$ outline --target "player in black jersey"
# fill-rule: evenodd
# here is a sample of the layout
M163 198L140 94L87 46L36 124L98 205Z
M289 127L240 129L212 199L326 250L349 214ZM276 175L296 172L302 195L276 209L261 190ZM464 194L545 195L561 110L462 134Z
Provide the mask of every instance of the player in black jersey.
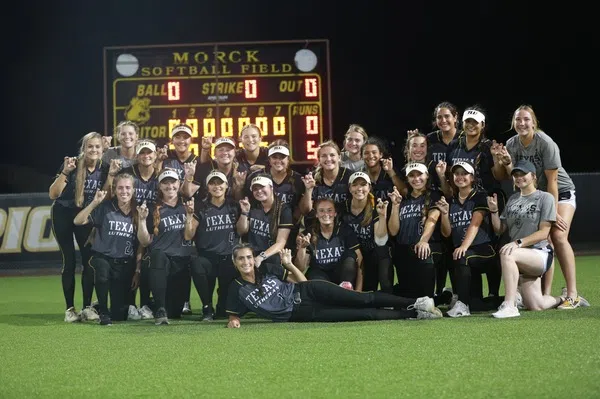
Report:
M141 245L147 248L150 260L149 276L151 289L157 309L154 313L156 325L169 324L168 317L177 318L181 316L184 303L190 289L187 283L190 272L191 255L194 251L192 241L193 235L191 231L194 209L192 200L184 204L179 192L180 184L179 176L176 170L170 169L164 169L159 175L159 193L155 205L149 208L144 203L137 208L138 214L138 239Z
M291 250L287 249L281 251L281 257L285 270L263 273L255 266L252 248L249 244L241 244L233 250L233 261L240 275L232 284L229 294L227 309L229 320L227 328L240 328L240 318L249 311L276 322L332 322L401 319L415 318L420 319L442 318L441 312L435 307L431 298L408 299L380 292L362 293L345 289L326 281L316 280L307 281L304 275L292 262Z
M221 172L227 177L228 183L228 188L227 197L238 200L243 197L243 189L247 174L247 171L241 172L238 171L239 164L235 157L235 150L236 146L234 141L227 137L221 137L216 140L215 145L215 159L197 164L192 162L186 169L185 181L182 188L182 192L189 197L193 196L199 200L206 198L207 193L206 178L212 171L217 170ZM203 139L203 145L211 146L211 142Z
M385 202L389 199L388 194L393 191L394 186L400 187L404 184L398 175L391 156L388 150L381 139L372 136L366 140L362 148L362 155L364 162L364 167L361 171L367 173L371 181L372 191L375 197Z
M116 177L113 184L114 199L105 199L107 191L98 190L92 202L77 214L73 222L77 225L91 224L94 228L91 239L91 248L92 254L89 265L94 269L96 291L101 325L112 325L112 320L121 321L126 320L128 313L130 292L137 287L137 279L133 278L135 274L139 274L140 270L136 268L135 256L137 245L137 238L134 229L134 221L136 217L136 202L133 196L134 177L124 173ZM110 291L110 313L108 307L108 297Z
M407 165L405 169L410 188L407 196L403 198L396 188L390 195L392 207L388 223L388 230L390 235L395 237L395 245L393 259L397 274L398 281L397 294L404 296L432 296L434 291L435 273L434 253L441 253L441 240L436 226L440 213L436 203L442 195L439 191L431 189L428 183L429 178L427 168L423 163L415 162Z
M449 317L456 317L469 316L471 311L491 310L497 308L502 301L499 296L493 296L484 300L482 290L481 273L497 273L498 261L496 252L493 245L493 235L486 193L475 188L475 168L470 162L458 161L452 167L453 183L457 190L449 205L444 198L440 199L438 206L442 213L441 222L442 232L444 236L452 238L454 248L453 253L453 287L458 299L448 312Z
M436 166L439 161L446 161L446 155L448 146L457 134L459 123L459 116L457 107L453 104L449 102L442 102L435 107L433 115L433 123L437 130L427 134L427 143L428 157Z
M388 240L387 221L387 213L388 201L376 200L371 191L370 177L364 172L356 172L351 175L349 180L351 199L347 200L341 215L341 221L353 229L358 239L363 260L359 266L362 278L357 278L356 291L376 291L381 283L381 291L392 293L393 271L389 249L386 244Z
M351 289L357 286L357 282L362 286L362 274L358 267L363 261L360 244L353 229L345 223L341 223L338 219L335 203L329 198L323 198L315 201L315 211L316 217L310 227L303 234L299 234L297 240L297 251L295 262L302 271L306 271L307 278L311 280L320 279L343 285Z
M88 262L90 257L89 247L85 245L91 230L91 226L74 226L73 220L77 213L92 201L97 190L103 188L109 170L101 160L102 154L102 134L95 132L91 132L82 137L79 157L70 157L66 156L54 180L49 189L49 197L54 201L51 209L52 229L62 254L63 262L61 271L63 292L66 304L65 321L70 322L82 320L98 320L99 316L91 304L94 286L94 276ZM74 306L76 255L73 240L74 234L80 250L83 265L81 280L83 295L83 308L81 315L77 313Z
M279 251L285 247L290 231L293 226L292 212L288 204L283 203L273 192L273 182L268 175L263 174L252 179L251 186L253 196L256 201L255 205L251 205L247 198L240 200L241 215L236 224L238 234L246 239L253 247L256 252L256 264L259 268L263 262L280 265Z
M214 171L206 177L206 184L208 188L208 198L201 201L196 202L194 217L192 224L198 257L192 262L192 274L194 283L203 305L203 320L209 321L216 317L225 317L225 305L229 285L236 275L236 271L232 263L231 256L233 247L240 242L236 229L236 223L240 214L240 207L238 202L226 197L228 183L225 175L218 171ZM212 305L213 293L217 277L219 282L216 314Z

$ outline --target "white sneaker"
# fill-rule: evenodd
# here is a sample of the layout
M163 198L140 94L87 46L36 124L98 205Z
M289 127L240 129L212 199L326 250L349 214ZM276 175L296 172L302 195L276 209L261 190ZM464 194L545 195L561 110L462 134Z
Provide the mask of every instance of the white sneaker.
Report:
M469 306L465 304L461 301L457 300L454 306L447 312L448 316L455 318L458 317L471 316Z
M521 293L518 291L517 290L516 297L516 308L519 309L525 309L525 307ZM501 305L502 307L502 304Z
M505 301L500 305L500 306L498 311L491 315L495 318L509 318L521 316L518 309L517 306L514 306Z
M136 321L141 319L142 317L139 312L137 308L133 305L129 305L128 312L127 320L131 320Z
M71 307L65 311L65 314L64 321L70 323L80 321L80 317L77 313L74 307Z
M83 309L80 315L82 321L96 321L100 319L100 318L96 310L96 309L91 306L87 306L87 307Z
M192 314L191 305L190 307L190 302L185 302L183 307L182 310L182 314Z
M407 307L408 310L416 309L425 312L432 312L435 307L434 301L433 298L427 297L421 297L416 300L414 304Z
M138 312L141 317L142 320L153 319L154 319L154 316L152 310L146 305L145 305L141 308L140 308Z
M433 307L435 308L431 311L432 312L426 311L417 310L417 319L421 320L424 319L435 319L442 318L443 316L442 312L437 308Z
M457 294L453 294L452 297L450 304L448 305L448 309L452 309L458 301L458 296Z

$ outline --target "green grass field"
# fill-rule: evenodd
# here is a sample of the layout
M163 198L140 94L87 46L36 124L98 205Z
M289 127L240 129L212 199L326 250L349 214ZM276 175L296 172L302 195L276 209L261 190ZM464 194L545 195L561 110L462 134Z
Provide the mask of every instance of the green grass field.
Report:
M150 321L119 323L107 328L90 323L63 323L64 307L59 276L0 278L0 398L160 397L261 398L300 397L323 398L339 397L508 398L597 398L600 389L600 257L578 257L579 290L593 306L569 311L523 312L520 318L497 320L484 313L461 319L343 323L277 324L256 319L243 320L240 330L225 329L225 321L200 322L198 313L159 328ZM558 269L555 274L554 293L559 294L564 281ZM80 284L77 280L76 305L81 306ZM196 311L201 307L196 293L191 307Z

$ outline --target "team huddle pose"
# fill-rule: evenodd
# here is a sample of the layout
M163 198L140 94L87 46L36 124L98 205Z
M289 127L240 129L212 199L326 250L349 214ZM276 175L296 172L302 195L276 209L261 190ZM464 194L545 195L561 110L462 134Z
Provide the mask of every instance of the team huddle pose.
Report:
M115 127L118 146L110 147L111 139L93 131L83 136L78 157L65 156L49 191L52 204L52 228L63 256L62 285L66 305L65 322L95 321L108 326L114 321L149 319L159 326L192 313L190 298L193 284L202 304L201 320L227 319L229 328L238 328L245 313L280 322L314 322L461 317L486 311L496 318L517 317L521 310L570 309L590 305L577 291L575 258L568 237L576 207L575 186L561 163L559 147L540 127L531 106L518 106L510 123L514 134L504 144L486 138L486 114L480 106L467 107L460 119L455 105L444 101L433 112L434 131L427 135L411 129L406 138L403 162L393 159L384 140L367 134L364 128L353 123L346 132L342 149L332 140L319 144L315 168L303 175L291 168L289 143L280 139L264 146L259 126L250 123L241 129L238 139L202 137L200 155L191 152L192 127L180 123L170 131L170 147L160 147L152 140L138 138L138 125L126 120ZM78 313L74 302L76 254L73 236L81 252L83 306ZM567 285L559 295L551 295L555 252ZM508 199L500 181L511 179L516 191ZM488 295L484 295L482 275L487 277ZM499 293L502 280L506 292ZM95 288L97 301L91 302Z

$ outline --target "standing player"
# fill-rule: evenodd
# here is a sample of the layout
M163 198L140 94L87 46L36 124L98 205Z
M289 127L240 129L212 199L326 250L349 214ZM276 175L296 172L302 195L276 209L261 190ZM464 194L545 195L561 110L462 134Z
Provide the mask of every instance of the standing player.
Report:
M133 121L121 121L114 130L118 139L119 145L115 147L108 148L104 151L102 159L106 164L110 164L113 159L119 160L122 168L126 168L134 164L136 160L136 152L135 154L136 145L139 134L139 127Z
M345 167L353 172L362 170L365 164L361 153L361 149L363 145L368 138L368 136L364 128L357 124L351 124L346 133L344 139L344 150L341 155L341 166Z
M433 114L434 120L434 125L439 129L426 135L428 147L428 157L436 166L439 161L446 161L446 155L450 142L455 138L458 128L459 117L457 107L453 104L449 102L442 102L436 106Z
M193 235L191 231L193 215L193 200L185 204L179 194L180 182L178 172L172 169L165 169L159 175L159 192L155 205L149 208L144 203L137 208L138 214L138 229L137 233L139 242L142 246L146 247L150 257L150 268L149 272L150 286L157 309L154 313L156 325L169 324L168 318L177 318L181 316L184 302L189 293L187 282L190 275L190 264L193 251L191 239Z
M206 177L206 184L208 188L208 197L196 203L192 229L195 233L194 237L198 256L192 263L192 275L195 286L203 305L203 320L208 321L213 320L214 317L221 318L226 316L225 306L229 285L236 276L236 271L232 264L231 255L234 246L239 243L239 237L236 230L236 223L240 215L240 207L238 202L226 197L228 185L226 176L218 171L214 171ZM218 297L216 311L216 316L212 303L214 287L218 278Z
M392 159L386 147L381 139L372 136L367 139L362 147L362 155L364 162L364 167L362 171L368 174L371 182L372 191L375 198L386 202L389 199L388 194L393 191L393 187L403 187L404 183L397 173Z
M431 298L408 299L380 292L361 293L345 289L325 281L313 280L307 281L304 275L292 262L291 250L287 249L281 251L281 259L286 270L276 273L263 273L255 267L252 247L248 244L240 244L234 248L232 258L241 277L235 279L229 294L227 309L229 316L228 328L240 328L240 318L250 310L260 316L276 322L330 322L401 319L431 319L443 317L441 312L436 308Z
M97 190L101 189L105 182L108 169L102 161L102 134L95 132L91 132L82 137L79 157L71 157L65 156L63 163L49 189L49 197L53 200L51 216L52 220L52 229L62 254L63 262L61 271L63 292L66 304L65 321L70 322L82 320L98 320L99 316L91 304L94 285L94 276L89 264L90 252L86 242L91 230L91 226L75 226L73 222L74 218L80 210L91 202ZM80 250L83 269L81 279L83 295L83 309L80 316L76 311L74 304L76 256L73 240L74 234Z
M134 181L133 176L124 173L117 176L113 184L113 189L116 199L105 199L107 192L98 190L93 200L74 218L74 224L79 226L89 224L94 227L91 248L92 254L89 265L94 269L96 293L97 293L101 325L112 325L112 320L121 321L127 319L129 299L132 286L134 273L140 273L140 268L136 268L135 253L137 246L137 241L134 229L134 221L136 217L136 202L133 196L133 189ZM108 312L108 299L109 291L111 306Z

